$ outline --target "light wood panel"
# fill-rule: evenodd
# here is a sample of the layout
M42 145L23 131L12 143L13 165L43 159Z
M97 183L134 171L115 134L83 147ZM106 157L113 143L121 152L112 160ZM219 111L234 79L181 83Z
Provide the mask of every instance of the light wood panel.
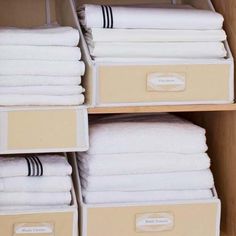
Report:
M89 108L88 110L89 114L102 114L123 113L139 113L160 112L184 112L205 111L231 111L236 110L236 104L225 104L223 105L176 105L156 106L143 106L123 107L103 107L97 108L99 107L93 108Z
M221 13L224 17L225 21L224 23L224 27L227 33L228 39L228 41L230 45L230 47L234 56L235 59L236 55L236 1L234 0L212 0L213 3L217 11Z
M208 131L209 152L213 159L213 168L217 184L218 191L222 202L222 236L236 236L236 186L235 188L236 180L236 112L221 112L212 114L207 113L198 118L195 115L195 119L203 121L199 122L204 124ZM225 20L224 27L227 33L228 39L232 53L236 57L236 0L212 0L213 3L217 11L224 15Z
M220 198L222 202L222 217L221 224L222 232L224 236L236 236L236 111L230 112L214 112L192 113L187 113L183 115L206 129L207 133L207 141L209 149L208 153L212 161L212 168L214 175L216 187Z

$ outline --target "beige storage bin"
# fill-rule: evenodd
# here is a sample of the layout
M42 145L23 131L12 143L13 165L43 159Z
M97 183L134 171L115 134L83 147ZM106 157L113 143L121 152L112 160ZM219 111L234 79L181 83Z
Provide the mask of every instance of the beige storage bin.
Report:
M78 107L51 107L19 107L15 108L11 107L4 107L0 108L0 154L7 153L53 152L76 151L83 151L88 149L88 120L86 107L82 106ZM73 5L72 1L66 0L39 0L35 1L29 0L23 0L19 1L11 0L8 1L0 0L0 27L21 27L25 28L36 27L57 23L63 26L71 26L76 28L75 18L73 15Z
M0 235L3 236L66 236L78 236L78 219L77 204L74 189L72 191L72 202L71 206L61 207L56 207L48 209L28 210L0 210Z
M157 59L143 60L141 59L137 62L127 62L123 61L115 62L97 62L91 58L84 37L81 41L81 46L83 50L83 58L86 63L86 68L85 82L87 103L95 107L110 106L126 106L149 105L166 105L189 104L214 104L233 103L234 97L233 60L227 41L225 44L228 54L226 59L181 59L177 60L171 59ZM183 0L177 2L190 4L197 8L214 10L213 6L209 0ZM76 4L80 5L84 3L111 4L121 4L121 2L116 0L108 1L91 0L93 1L78 0ZM143 1L133 0L123 1L122 4L140 3ZM167 0L151 0L144 3L172 2ZM76 25L80 28L78 20Z
M0 109L0 154L11 153L52 152L79 151L84 151L88 149L88 120L87 109L82 107L78 108L71 107L45 108L37 108L4 108Z
M156 235L165 236L220 236L220 213L221 205L215 190L213 190L215 196L212 200L172 202L174 201L140 204L115 204L93 205L83 203L80 183L77 169L74 169L74 183L80 210L80 236L139 236L137 235L148 236ZM72 161L76 162L75 157Z

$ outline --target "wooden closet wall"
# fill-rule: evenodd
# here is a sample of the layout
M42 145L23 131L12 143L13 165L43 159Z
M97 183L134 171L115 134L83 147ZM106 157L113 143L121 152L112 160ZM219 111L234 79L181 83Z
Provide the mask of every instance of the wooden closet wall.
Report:
M206 112L188 113L184 115L196 123L206 128L207 132L207 140L209 148L209 154L212 160L212 169L214 173L217 190L222 203L221 235L222 236L236 236L236 111L221 111L219 112ZM236 0L213 0L213 3L217 11L224 15L225 21L224 27L227 32L229 44L235 59L236 57Z

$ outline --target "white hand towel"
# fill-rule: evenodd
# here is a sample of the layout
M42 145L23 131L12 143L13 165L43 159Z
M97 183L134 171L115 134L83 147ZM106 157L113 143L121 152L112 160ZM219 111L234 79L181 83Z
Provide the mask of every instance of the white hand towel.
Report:
M85 191L99 192L106 191L147 191L170 190L192 190L209 189L213 188L214 184L213 176L210 170L202 170L204 171L181 172L163 173L153 174L131 175L104 176L88 176L82 172L80 172L82 179L82 185Z
M63 96L43 95L0 95L0 106L25 106L29 105L29 106L33 105L38 106L49 106L53 105L57 106L78 105L80 105L84 103L84 99L85 99L83 94L79 94L81 95L69 95Z
M9 75L11 76L3 75L5 76L0 76L0 86L3 87L25 86L62 86L60 85L67 86L65 85L70 86L77 85L81 84L81 77L79 76L70 77L66 76L44 76L24 75Z
M25 45L46 46L77 46L79 42L79 31L70 27L54 27L52 28L30 29L8 28L0 28L0 45Z
M85 36L88 41L99 42L218 42L226 40L226 34L224 30L169 30L147 29L108 29L92 28L85 33Z
M58 205L69 205L71 201L71 193L69 192L49 193L42 193L36 192L38 193L26 192L2 192L4 193L0 193L0 207L5 206L20 206L24 205L33 206L41 206L45 205L49 206L49 205L53 206Z
M146 29L146 28L169 29L198 29L202 30L215 29L221 29L223 24L223 16L215 12L207 10L193 9L180 9L178 8L174 9L150 7L139 7L131 6L127 7L123 6L105 6L85 4L79 12L79 16L81 19L81 23L87 28L141 28Z
M101 204L124 203L138 203L143 202L148 203L152 202L167 201L190 200L196 200L209 199L213 197L212 191L210 190L184 190L180 191L147 191L139 192L141 191L135 192L119 192L115 191L107 192L88 192L84 191L83 194L84 199L86 204Z
M77 61L81 59L81 52L79 48L77 47L54 46L26 46L4 45L0 45L0 60L36 60L57 61Z
M71 190L72 186L72 182L71 177L67 176L60 177L60 176L52 176L48 177L14 177L0 178L0 194L1 196L1 192L67 192Z
M0 87L0 95L45 95L56 95L60 96L71 95L78 95L84 92L85 90L81 87L83 86L18 86L14 87Z
M122 116L113 116L109 119L102 118L90 124L90 148L88 151L89 154L136 153L155 153L159 152L172 153L198 153L205 152L207 149L205 131L206 130L187 121L170 114L153 114L155 115L135 116L130 115L126 117Z
M170 172L191 171L208 169L210 166L210 159L206 153L194 154L190 154L158 153L154 154L154 153L148 154L143 153L117 154L107 154L89 155L80 153L77 159L78 159L79 163L79 167L82 171L88 175L93 176L112 175L145 174L155 173L162 172Z
M71 175L72 169L66 158L66 157L60 155L52 154L44 154L46 155L38 154L31 154L33 155L8 156L0 157L0 177L6 177L29 176L64 176Z
M85 70L85 65L83 62L79 61L40 61L20 60L1 60L0 63L0 76L3 75L32 75L59 76L68 76L66 77L75 76L80 76L84 74Z
M96 42L89 45L90 54L95 57L118 57L132 58L141 57L148 58L146 57L159 58L222 58L227 56L227 52L225 48L223 43L219 42L177 42L163 43L165 42L157 43L150 42L152 43L125 42L117 43L119 42L112 43L108 42Z

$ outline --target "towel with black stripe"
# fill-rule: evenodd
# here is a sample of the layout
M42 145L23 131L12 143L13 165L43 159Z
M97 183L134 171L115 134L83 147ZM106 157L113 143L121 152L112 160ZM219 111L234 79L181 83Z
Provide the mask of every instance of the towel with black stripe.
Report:
M183 4L172 5L168 4L164 5L152 5L148 4L144 5L131 5L127 6L121 5L112 6L106 5L101 5L85 4L78 9L78 15L81 23L85 29L98 28L132 29L161 29L184 30L218 30L222 28L224 19L221 14L208 10L196 9L189 5L181 5ZM186 21L186 14L188 18Z
M67 158L65 156L56 154L27 154L29 155L8 156L4 156L0 157L0 178L5 177L13 177L28 176L32 177L49 176L67 176L72 174L72 168L68 162Z

